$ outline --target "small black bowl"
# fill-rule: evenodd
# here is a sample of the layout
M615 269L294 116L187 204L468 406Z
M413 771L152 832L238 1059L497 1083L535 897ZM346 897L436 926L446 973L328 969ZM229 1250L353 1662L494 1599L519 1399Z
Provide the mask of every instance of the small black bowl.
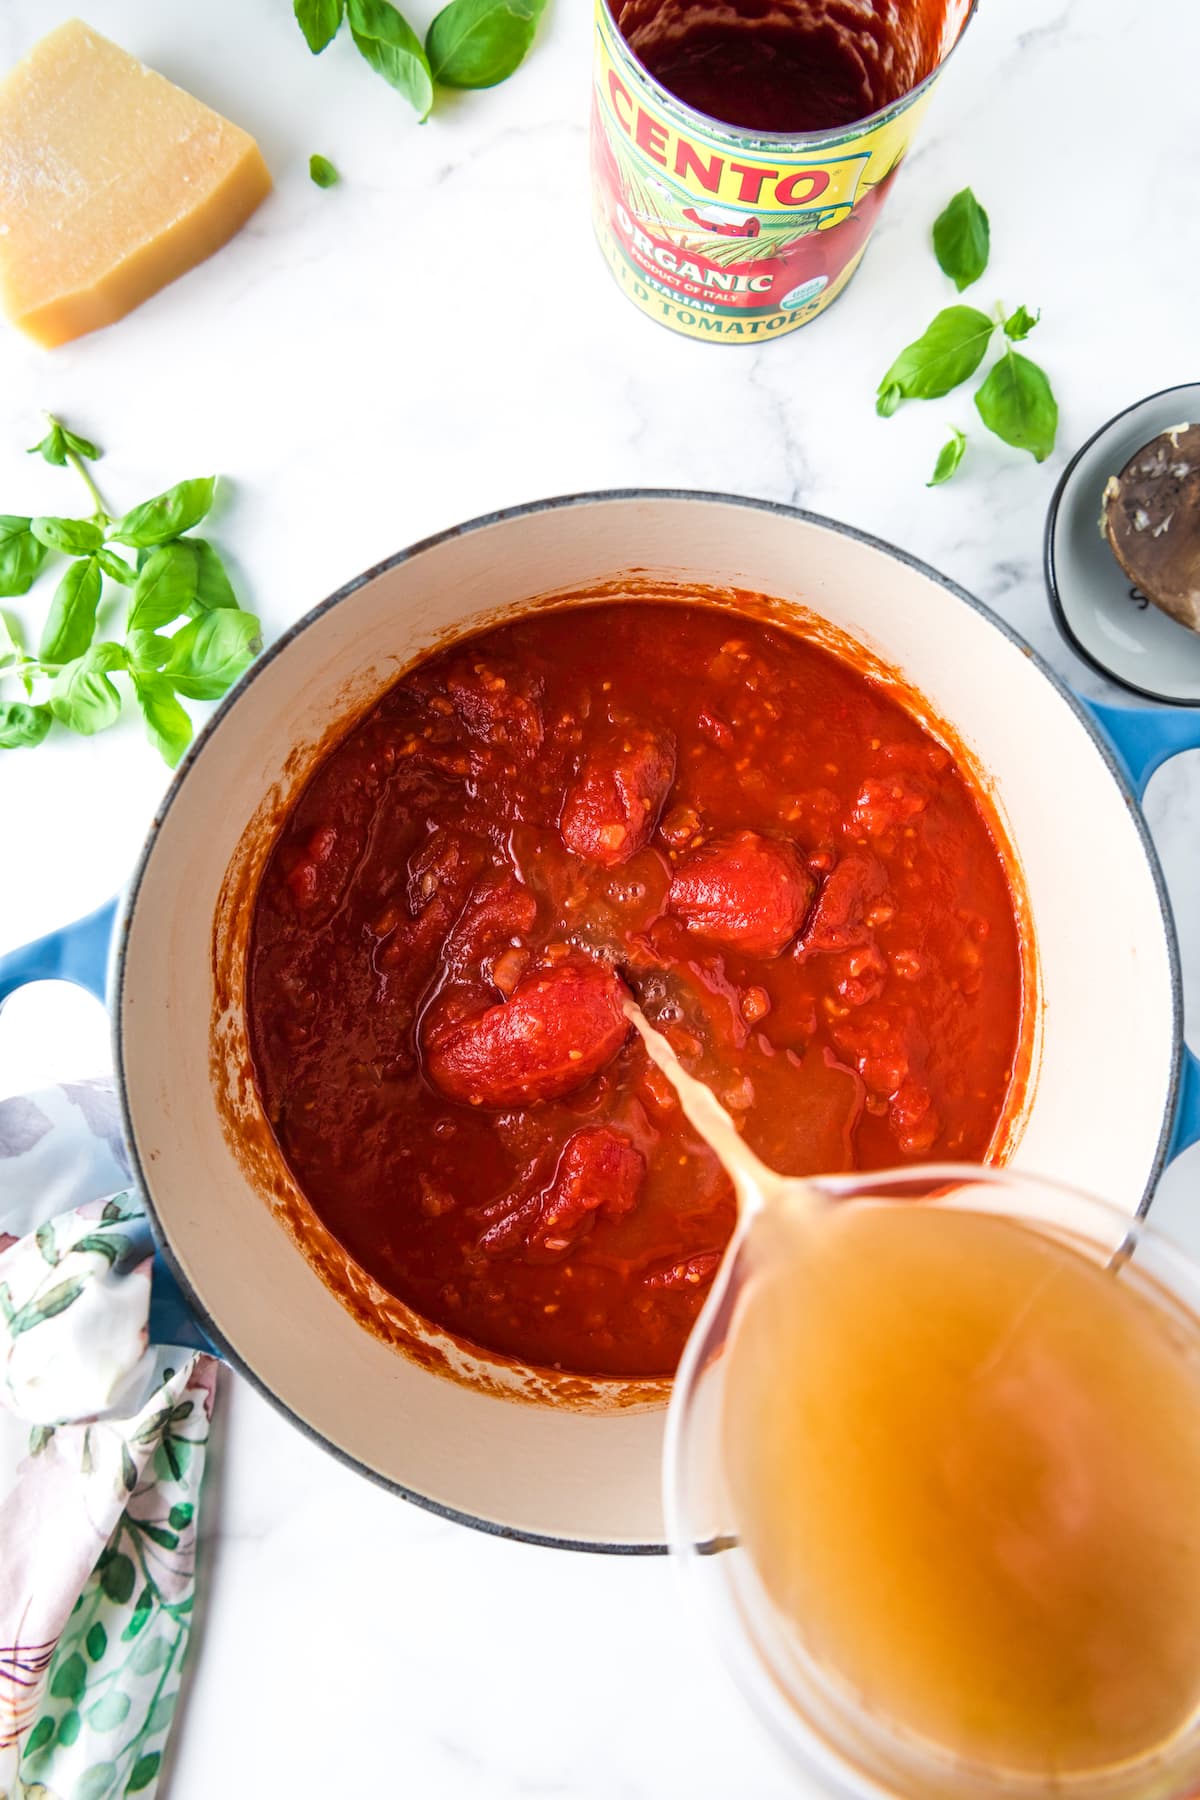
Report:
M1087 663L1133 693L1177 705L1200 705L1200 636L1150 604L1134 587L1118 564L1100 530L1103 494L1109 477L1118 475L1133 453L1158 434L1182 423L1200 423L1200 382L1165 389L1130 406L1103 425L1072 458L1058 484L1050 505L1045 536L1045 576L1053 617L1064 638Z

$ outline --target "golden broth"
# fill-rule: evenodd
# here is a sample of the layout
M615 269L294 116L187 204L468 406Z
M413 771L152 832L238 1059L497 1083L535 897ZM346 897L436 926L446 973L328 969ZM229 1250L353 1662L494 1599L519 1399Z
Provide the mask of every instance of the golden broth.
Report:
M973 1761L1037 1774L1097 1770L1152 1752L1186 1725L1200 1698L1200 1337L1195 1320L1079 1250L1013 1221L930 1205L859 1202L812 1212L776 1205L755 1218L744 1253L749 1270L726 1351L722 1438L736 1530L772 1602L812 1658L876 1714Z

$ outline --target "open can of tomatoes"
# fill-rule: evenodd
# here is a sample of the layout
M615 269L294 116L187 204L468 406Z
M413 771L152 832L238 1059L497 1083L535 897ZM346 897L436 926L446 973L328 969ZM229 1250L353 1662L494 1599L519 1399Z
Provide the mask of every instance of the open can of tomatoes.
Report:
M696 0L597 0L592 140L594 222L602 249L619 283L641 311L683 335L721 343L755 342L795 330L821 313L846 286L860 262L888 189L915 133L942 68L974 12L974 0Z

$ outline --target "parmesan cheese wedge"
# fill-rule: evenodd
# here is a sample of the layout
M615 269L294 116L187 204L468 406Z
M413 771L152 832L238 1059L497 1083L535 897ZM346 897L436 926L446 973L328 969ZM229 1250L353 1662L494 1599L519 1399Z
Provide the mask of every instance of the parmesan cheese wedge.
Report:
M258 147L249 135L76 19L49 33L0 85L0 305L11 320L41 344L51 347L111 323L220 248L243 224L271 189L271 179Z

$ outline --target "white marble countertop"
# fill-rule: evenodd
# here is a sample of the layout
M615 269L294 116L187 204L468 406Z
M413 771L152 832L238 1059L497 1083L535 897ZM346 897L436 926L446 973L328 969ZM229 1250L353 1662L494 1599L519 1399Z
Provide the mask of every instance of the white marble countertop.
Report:
M1200 151L1193 129L1193 0L1130 8L1123 0L983 0L855 283L827 318L781 342L729 350L672 337L638 316L611 283L590 238L586 159L590 24L588 0L554 0L531 62L503 89L444 100L427 127L341 43L312 60L281 0L85 0L90 22L257 133L276 177L276 193L232 246L116 327L51 354L0 333L0 501L4 510L75 510L71 478L23 455L50 408L106 446L100 478L119 504L212 469L229 477L214 534L231 553L247 599L275 632L359 570L422 534L495 507L557 492L640 484L724 489L793 502L861 526L923 557L995 606L1086 693L1105 690L1056 637L1040 575L1042 521L1057 474L1076 445L1124 404L1194 377ZM218 1794L420 1794L424 1800L715 1800L796 1792L680 1607L667 1565L564 1555L488 1539L409 1507L353 1475L304 1439L235 1378L226 1377L204 1573L207 1603L171 1765L170 1800ZM974 411L961 396L877 422L871 400L882 366L951 297L925 244L930 221L951 193L969 181L991 213L994 247L987 296L1044 308L1033 353L1053 375L1062 415L1058 452L1044 468L973 431L971 462L947 489L923 487L948 421L970 427ZM0 946L10 947L99 904L126 876L165 778L133 720L105 738L0 755ZM31 989L0 1022L0 1095L109 1066L100 1008L68 989ZM1200 754L1157 777L1148 808L1181 923L1191 1037L1200 1036ZM0 11L0 67L74 9L69 0L9 0ZM1165 1178L1160 1216L1200 1245L1200 1149ZM337 162L344 185L320 193L306 173L314 149Z

